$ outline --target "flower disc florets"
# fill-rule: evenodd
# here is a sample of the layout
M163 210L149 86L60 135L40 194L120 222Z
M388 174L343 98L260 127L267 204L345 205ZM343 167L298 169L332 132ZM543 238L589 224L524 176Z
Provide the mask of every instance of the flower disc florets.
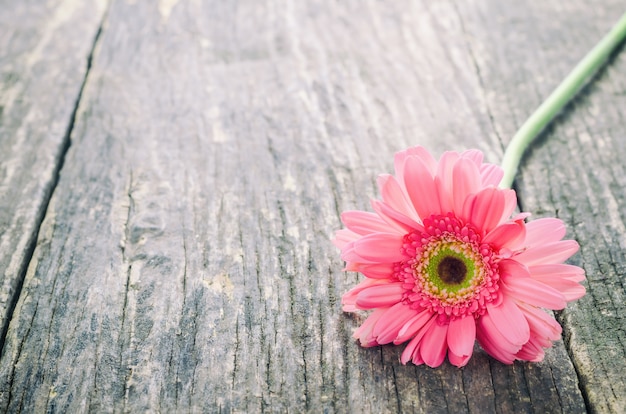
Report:
M405 266L399 266L400 270L396 277L405 282L406 293L405 300L414 308L428 308L444 317L463 317L471 314L477 317L485 312L485 305L497 299L499 287L497 283L499 278L494 261L494 253L490 246L482 243L477 233L471 225L463 224L451 214L447 216L432 216L424 222L424 232L413 231L405 236L403 249L406 255L410 257Z

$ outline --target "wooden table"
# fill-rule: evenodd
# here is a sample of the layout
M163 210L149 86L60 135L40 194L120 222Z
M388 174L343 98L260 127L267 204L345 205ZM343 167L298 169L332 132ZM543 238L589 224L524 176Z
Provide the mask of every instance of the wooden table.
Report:
M566 221L569 237L579 241L582 250L569 262L586 268L588 295L557 314L565 333L541 363L500 364L478 349L468 366L460 370L446 362L438 369L399 364L402 347L360 348L350 335L362 318L341 312L340 297L362 277L341 271L343 264L330 240L340 226L339 211L369 208L377 174L391 171L394 152L419 143L438 155L445 150L481 149L489 162L499 163L504 147L522 122L625 11L623 0L518 1L468 1L120 0L7 0L0 5L0 411L15 412L451 412L624 412L626 408L626 52L618 53L544 134L525 158L516 183L521 208L537 217L556 216Z

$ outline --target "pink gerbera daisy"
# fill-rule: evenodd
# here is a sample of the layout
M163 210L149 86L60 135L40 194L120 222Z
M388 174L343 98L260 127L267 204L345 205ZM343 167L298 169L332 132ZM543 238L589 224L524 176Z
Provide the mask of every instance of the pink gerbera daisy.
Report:
M367 278L344 295L342 301L345 311L374 310L354 334L363 346L408 343L401 357L402 363L426 364L432 367L440 366L447 354L451 363L460 367L466 365L472 354L475 340L494 358L509 364L516 360L541 361L545 349L561 336L561 327L553 317L539 308L563 309L567 303L584 295L582 268L562 263L579 249L574 240L562 240L566 228L561 220L549 218L526 222L527 212L511 217L516 207L516 196L514 190L497 188L503 174L501 167L483 162L481 151L445 152L438 163L423 147L415 147L395 154L395 175L381 175L378 181L383 200L371 200L375 212L347 211L341 215L346 228L338 231L334 242L341 249L347 270L360 272Z

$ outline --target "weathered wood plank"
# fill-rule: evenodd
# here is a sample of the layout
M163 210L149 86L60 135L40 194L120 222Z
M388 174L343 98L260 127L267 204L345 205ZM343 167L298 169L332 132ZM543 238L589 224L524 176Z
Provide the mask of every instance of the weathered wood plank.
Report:
M551 64L568 67L591 46L574 42L546 50L546 33L535 27L550 26L551 39L566 39L572 31L591 42L613 22L613 15L585 16L588 25L574 26L586 6L581 0L557 6L528 0L515 11L494 1L475 4L354 1L335 4L273 1L209 2L119 2L111 4L82 99L65 164L45 218L0 361L0 409L36 411L219 411L504 412L581 412L585 409L576 374L563 342L558 342L541 364L502 365L478 351L468 366L460 370L447 364L437 369L399 365L400 347L362 349L349 337L359 318L341 313L339 296L356 283L358 275L341 273L342 263L328 239L340 225L338 212L350 208L368 209L368 198L375 196L375 175L390 170L393 152L419 143L435 151L480 147L494 163L500 159L500 146L566 71L545 70ZM560 209L562 201L573 211L581 206L554 197L550 203L531 200L556 187L568 185L572 175L551 174L550 188L526 168L521 184L524 207L539 215ZM562 314L569 333L581 332L579 319L568 316L585 309L582 305ZM588 401L607 409L588 395L605 392L583 375ZM566 152L549 151L551 162L564 164L569 159ZM580 369L581 364L575 334L568 341ZM611 94L619 89L603 78L597 83ZM610 119L605 127L624 131L618 119ZM617 1L605 1L606 8L618 9ZM595 325L587 325L590 334L598 334Z
M72 122L76 103L87 71L88 58L104 11L104 0L87 5L80 1L62 1L2 2L0 6L0 339L0 347L8 325L11 310L19 291L42 218L69 140L68 131Z
M546 141L541 143L528 159L527 165L522 172L520 186L525 207L537 211L539 215L556 214L569 224L571 235L581 243L581 254L576 260L586 268L588 280L588 295L576 304L561 313L560 319L567 328L564 334L571 348L571 355L581 376L581 383L587 394L589 403L596 412L626 412L626 375L623 370L626 365L626 287L624 283L626 275L626 193L625 164L623 158L626 153L626 126L623 109L626 105L626 84L624 76L626 69L626 59L622 53L615 58L610 68L602 73L597 81L549 133ZM550 191L539 191L548 184Z
M588 294L558 315L564 327L564 336L579 375L588 406L594 412L626 412L626 336L624 316L626 312L625 263L624 251L626 244L626 183L623 156L626 152L626 126L623 109L626 105L626 56L622 50L545 134L525 160L518 179L519 197L524 210L533 212L535 217L558 216L568 224L569 237L577 239L581 246L581 254L573 258L573 262L586 268ZM559 13L575 31L562 31L564 21L553 16L537 14L538 37L513 35L507 37L508 45L479 63L485 86L491 93L487 103L494 121L494 129L505 136L511 135L513 125L501 122L511 115L520 120L544 99L559 79L602 37L625 11L622 2L603 2L591 8L581 3L579 7L569 3L560 7ZM476 25L476 20L470 18L466 27L473 49L480 50L497 43L494 33L502 33L507 26L520 22L516 9L502 7L498 19L485 20L483 25ZM536 59L522 59L525 48L535 50ZM525 63L521 68L511 65L513 61ZM474 9L467 7L462 14L470 15Z

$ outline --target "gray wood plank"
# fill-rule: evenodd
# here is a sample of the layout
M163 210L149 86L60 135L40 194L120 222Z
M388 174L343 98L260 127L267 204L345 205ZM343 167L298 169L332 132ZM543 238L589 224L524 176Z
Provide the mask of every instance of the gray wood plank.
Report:
M611 67L601 73L597 81L586 90L583 97L565 114L528 158L528 162L521 175L520 186L524 207L537 211L538 215L557 215L568 223L571 235L581 243L581 254L575 261L586 268L588 281L588 294L580 301L560 314L560 319L567 328L564 334L571 348L570 352L580 374L582 387L587 391L589 403L596 412L626 412L626 319L626 265L626 187L624 154L626 154L626 120L623 109L626 105L626 58L623 51L612 62ZM548 184L549 191L539 191Z
M578 98L545 133L525 159L518 180L519 197L523 209L532 212L534 217L557 216L568 224L568 237L579 240L581 252L571 262L586 268L588 294L558 314L558 318L564 326L564 337L579 375L588 406L594 412L626 412L626 362L625 301L626 289L624 283L626 274L624 251L626 244L626 183L623 156L626 152L626 120L623 109L626 105L626 57L623 48ZM583 3L562 5L559 11L571 29L561 33L563 22L550 15L543 16L541 7L537 9L537 38L525 34L508 36L506 46L479 64L485 86L491 93L487 103L494 121L494 129L509 137L512 125L502 122L512 115L518 120L540 103L564 74L602 37L625 11L622 2L601 2L590 8ZM496 43L498 37L493 34L519 23L518 10L502 6L498 19L485 20L479 25L471 17L465 25L473 50L481 50ZM535 58L525 60L521 54L524 48L534 50ZM470 17L474 9L468 6L462 12ZM511 65L511 61L524 62L522 68Z
M604 393L592 379L593 366L582 364L582 332L598 335L597 325L586 325L575 313L595 312L594 304L583 304L563 313L569 348L560 340L541 364L502 365L478 350L468 366L460 370L446 363L438 369L399 364L400 347L362 349L349 337L361 318L341 313L339 299L360 277L340 272L342 262L329 240L340 225L338 213L346 209L368 209L378 173L390 171L394 151L421 143L437 153L447 149L480 148L493 163L500 159L502 145L532 109L615 18L618 1L602 2L608 13L580 13L588 6L581 1L552 5L530 0L513 9L495 2L421 4L407 1L319 3L247 0L238 2L111 2L72 133L72 144L48 209L0 360L0 409L35 411L165 411L492 412L582 412L586 409L570 354L582 375L587 400L601 411L615 409L620 401L604 406L591 395ZM555 213L576 225L573 212L586 205L556 197L547 204L536 198L570 185L572 174L550 173L550 187L533 173L570 159L566 153L548 149L550 163L533 155L520 183L523 207L538 215ZM618 87L603 77L596 86L619 101ZM623 131L623 122L613 117L605 125L608 130ZM573 30L589 43L569 41ZM564 143L550 136L543 148ZM582 112L594 107L581 102Z
M0 2L0 15L0 331L3 336L7 328L11 310L19 292L42 218L69 140L68 131L73 120L75 107L87 70L88 58L104 11L105 1L96 1L87 5L80 1L60 1Z

